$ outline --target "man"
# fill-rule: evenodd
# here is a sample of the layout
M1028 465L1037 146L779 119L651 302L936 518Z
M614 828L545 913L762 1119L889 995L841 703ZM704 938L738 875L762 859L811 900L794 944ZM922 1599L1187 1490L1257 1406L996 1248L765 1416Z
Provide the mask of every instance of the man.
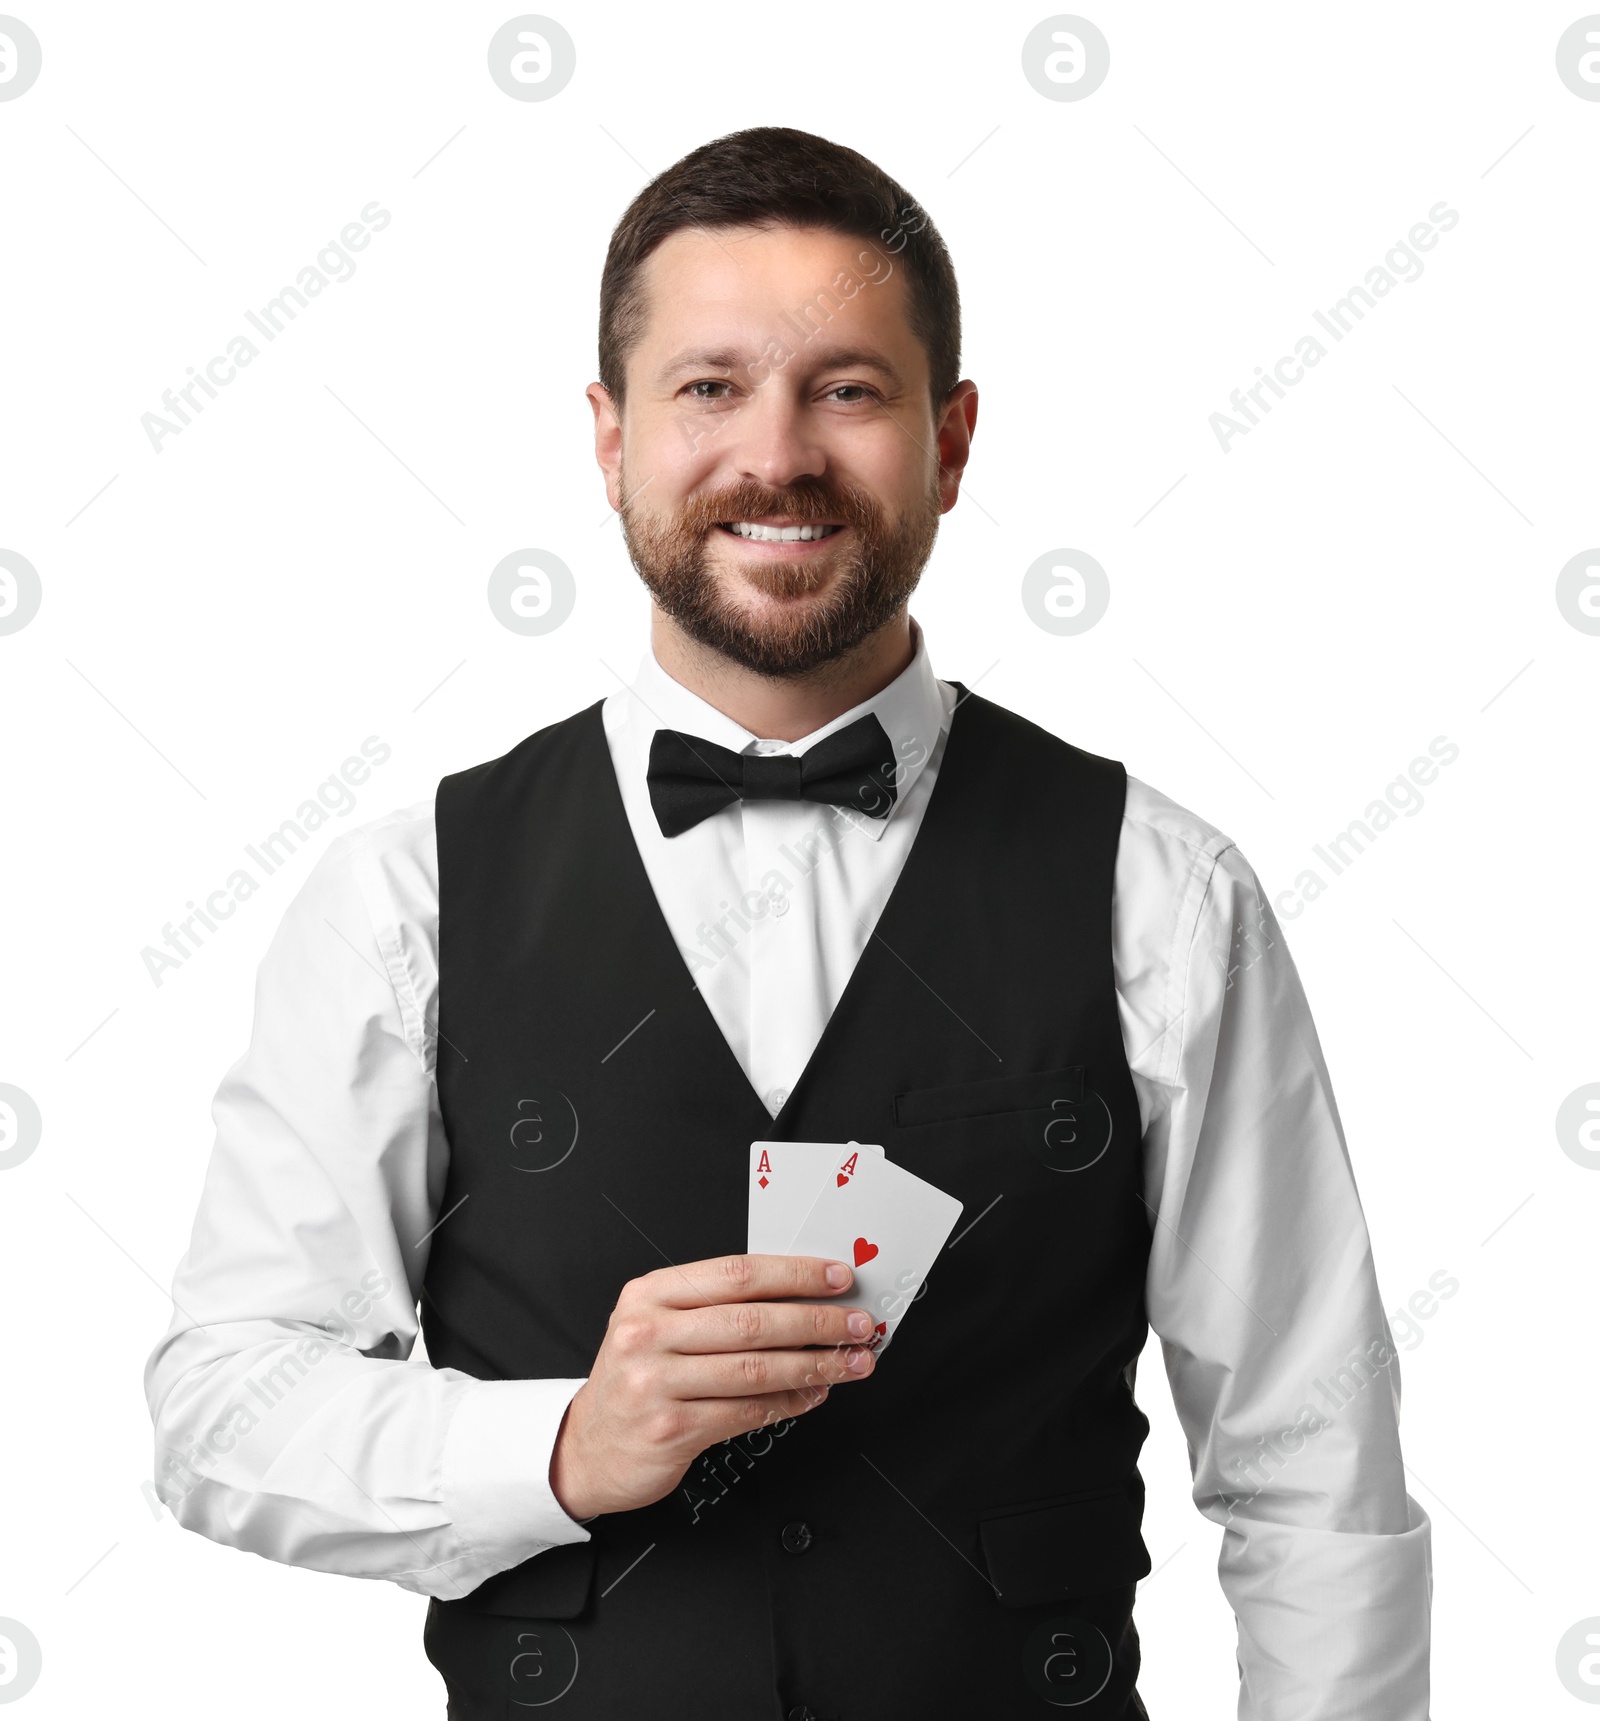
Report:
M1225 1527L1220 1578L1238 1619L1242 1717L1419 1721L1426 1716L1430 1528L1402 1482L1395 1359L1331 1089L1296 972L1251 870L1230 840L1143 784L934 672L908 603L966 467L978 395L960 375L957 284L939 235L902 188L856 153L800 132L760 127L704 145L645 188L614 232L603 276L595 451L652 605L651 639L634 683L328 849L264 959L252 1046L217 1095L218 1139L168 1333L147 1371L162 1494L187 1526L271 1558L395 1582L432 1597L425 1643L460 1721L552 1705L570 1717L800 1717L1141 1716L1133 1588L1146 1575L1134 1368L1150 1322L1161 1336L1202 1512ZM964 1216L891 1351L875 1355L847 1262L744 1252L746 1154L765 1141L866 1142L963 1203Z

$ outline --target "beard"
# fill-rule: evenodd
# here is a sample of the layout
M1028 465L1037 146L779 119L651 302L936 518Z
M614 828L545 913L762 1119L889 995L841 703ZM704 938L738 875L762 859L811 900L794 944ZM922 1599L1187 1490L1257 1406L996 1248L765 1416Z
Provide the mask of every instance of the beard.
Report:
M915 589L935 541L941 509L936 477L919 503L900 521L888 522L875 498L852 486L802 478L784 489L770 489L753 480L687 499L681 510L668 518L652 518L626 502L621 511L622 530L634 566L660 608L697 642L755 673L775 679L799 678L845 658L896 616ZM764 562L759 551L749 552L747 566L720 574L710 566L710 536L717 533L731 548L723 567L739 557L740 538L719 532L721 523L780 515L797 524L827 520L853 529L838 549L802 563ZM752 614L740 602L736 588L745 584L782 601L785 609ZM619 475L624 496L632 495L625 473ZM800 601L828 587L815 602Z

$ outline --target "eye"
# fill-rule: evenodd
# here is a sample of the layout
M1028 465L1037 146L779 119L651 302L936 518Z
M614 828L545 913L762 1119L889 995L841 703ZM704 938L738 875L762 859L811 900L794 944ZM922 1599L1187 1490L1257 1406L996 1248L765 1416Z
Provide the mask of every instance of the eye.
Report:
M726 390L731 386L727 381L716 379L703 379L689 385L685 391L693 398L708 401L720 400L727 397L722 394L699 392L706 390Z
M843 384L828 390L825 398L832 398L842 396L850 396L854 398L840 399L840 404L856 404L871 397L871 391L863 385Z

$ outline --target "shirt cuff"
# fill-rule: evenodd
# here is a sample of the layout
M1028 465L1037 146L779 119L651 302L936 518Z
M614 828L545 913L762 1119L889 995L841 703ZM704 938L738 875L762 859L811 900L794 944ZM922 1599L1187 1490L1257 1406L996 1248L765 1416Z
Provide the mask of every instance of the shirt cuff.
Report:
M442 1460L443 1507L468 1551L471 1565L481 1568L479 1582L555 1545L588 1541L590 1533L564 1510L551 1489L549 1471L555 1442L571 1398L585 1382L581 1379L532 1379L470 1382L447 1427Z
M1345 1533L1233 1518L1227 1529L1218 1572L1238 1620L1242 1689L1239 1716L1249 1721L1428 1721L1431 1588L1431 1522L1419 1504L1407 1497L1407 1530L1391 1534Z

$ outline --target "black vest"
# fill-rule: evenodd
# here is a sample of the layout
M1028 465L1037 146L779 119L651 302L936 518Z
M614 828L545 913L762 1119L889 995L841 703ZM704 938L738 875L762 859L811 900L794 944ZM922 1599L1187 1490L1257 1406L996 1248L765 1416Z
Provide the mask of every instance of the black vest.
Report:
M750 1085L694 983L657 904L626 818L597 704L534 734L502 758L442 780L437 797L440 910L439 1098L452 1157L422 1295L429 1359L483 1379L586 1376L624 1281L662 1266L744 1249L748 1147L754 1139L864 1140L965 1204L955 1232L877 1373L799 1418L710 1449L655 1506L592 1520L589 1543L556 1547L429 1611L424 1644L447 1684L454 1721L550 1712L558 1718L869 1721L1042 1716L1059 1707L1094 1721L1140 1716L1132 1587L1147 1571L1137 1457L1148 1426L1133 1397L1151 1227L1142 1200L1140 1116L1121 1037L1111 961L1112 883L1127 778L1121 765L1080 750L964 689L922 824L894 890L811 1059L775 1120Z

